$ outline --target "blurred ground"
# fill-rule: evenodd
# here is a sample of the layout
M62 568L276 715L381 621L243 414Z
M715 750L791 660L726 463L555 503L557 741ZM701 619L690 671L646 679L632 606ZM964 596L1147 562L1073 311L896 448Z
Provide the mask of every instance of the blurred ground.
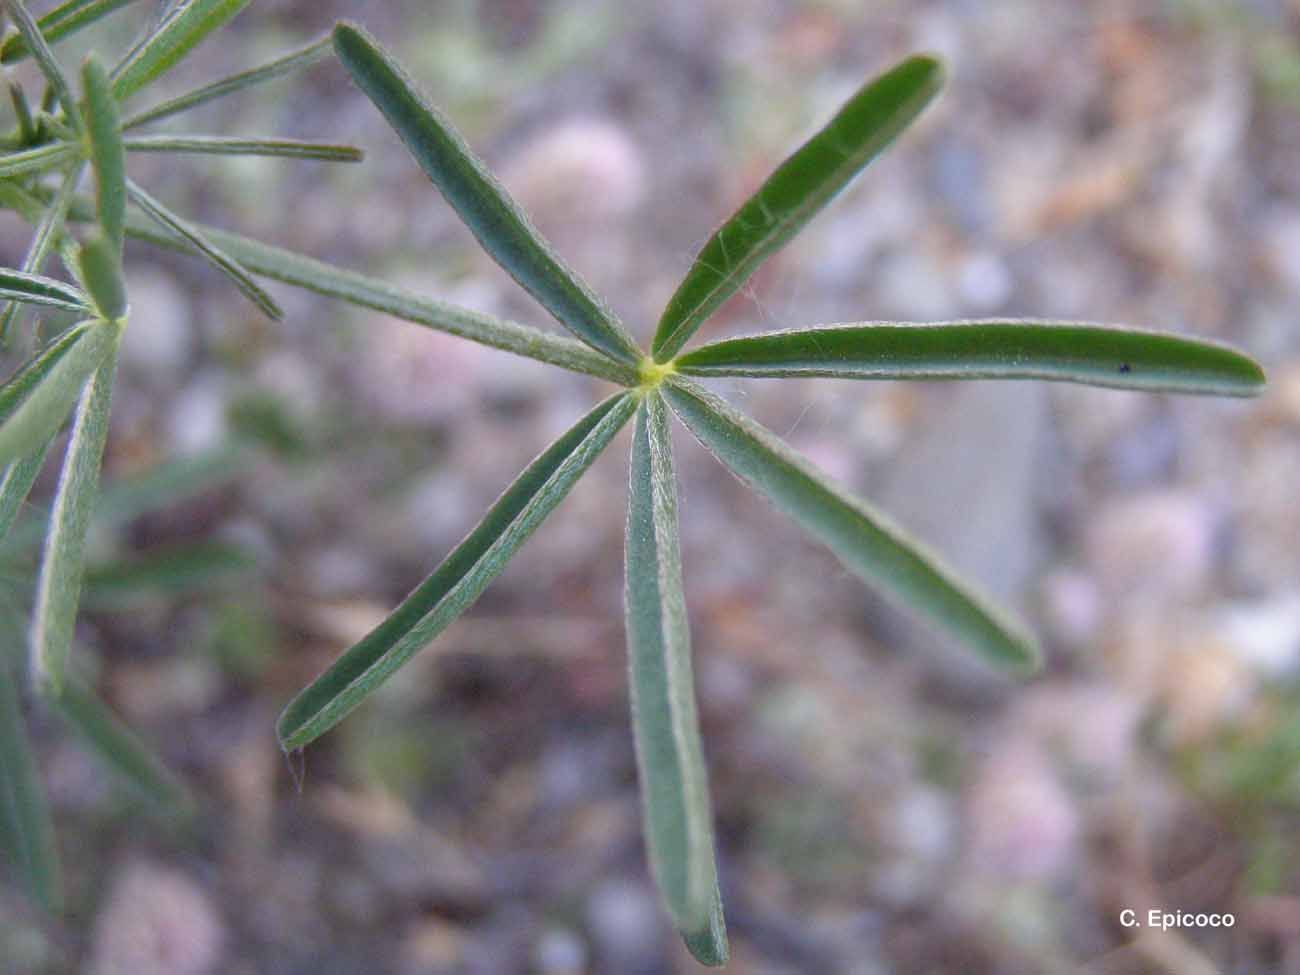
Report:
M1256 402L1182 399L1068 387L739 381L719 388L845 483L877 500L1030 620L1049 650L1045 674L1021 685L994 678L878 606L857 582L681 437L684 555L735 973L1300 972L1300 315L1300 5L1282 0L1121 3L664 0L651 6L529 0L378 4L299 0L257 4L183 66L175 90L252 64L354 16L399 53L569 259L643 337L700 243L765 174L867 76L916 48L944 54L952 76L943 100L707 327L711 335L817 322L1028 315L1134 323L1235 341L1266 364L1271 388ZM80 630L106 697L193 785L207 807L196 836L166 831L49 723L40 738L74 906L66 921L43 920L13 893L0 893L0 969L36 973L669 972L693 970L655 901L642 851L625 689L621 605L626 435L593 470L465 619L304 757L300 790L273 742L277 709L438 562L525 463L602 392L598 383L280 288L287 321L273 328L206 268L138 246L128 252L134 306L108 458L110 481L236 443L253 449L248 465L180 503L105 530L97 544L114 558L196 538L243 546L258 566L216 591L87 612ZM328 62L272 90L219 103L172 127L354 141L369 152L363 167L140 158L132 172L182 212L538 326L548 318L484 257L339 67ZM1231 930L1126 931L1120 911L1233 912ZM21 228L2 225L7 259L26 246ZM130 13L102 38L129 39Z

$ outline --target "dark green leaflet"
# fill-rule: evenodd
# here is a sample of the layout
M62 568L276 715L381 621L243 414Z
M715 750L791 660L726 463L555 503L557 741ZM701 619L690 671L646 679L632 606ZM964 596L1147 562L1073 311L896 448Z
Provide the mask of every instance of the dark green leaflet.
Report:
M751 198L710 238L667 305L656 330L652 351L657 362L670 361L714 310L739 289L763 260L798 232L838 192L916 118L941 87L943 72L940 63L931 57L917 56L907 59L861 88L827 125L785 160Z
M92 162L97 182L97 213L99 222L115 255L121 252L123 242L126 204L125 157L119 116L106 69L92 56L83 63L83 85Z
M1264 385L1263 371L1248 357L1224 345L1175 335L1070 322L984 320L926 324L874 323L839 325L777 332L721 341L683 354L675 363L682 373L700 376L822 376L863 379L1042 379L1138 390L1242 396L1256 395Z
M633 434L626 544L625 599L632 715L643 804L647 850L661 892L679 931L692 943L693 938L714 958L718 944L725 957L725 932L714 930L717 883L710 802L693 685L690 642L681 574L675 480L665 405L658 391L643 396Z
M343 655L286 707L276 727L285 750L303 747L328 730L471 605L547 515L556 506L635 411L635 397L621 392L593 409L524 471L491 508L482 521L427 579L418 586L389 617Z
M334 31L335 50L357 84L384 114L432 181L493 258L568 329L593 348L623 362L636 363L641 357L636 345L612 313L557 256L456 131L420 94L393 58L361 28L341 23Z

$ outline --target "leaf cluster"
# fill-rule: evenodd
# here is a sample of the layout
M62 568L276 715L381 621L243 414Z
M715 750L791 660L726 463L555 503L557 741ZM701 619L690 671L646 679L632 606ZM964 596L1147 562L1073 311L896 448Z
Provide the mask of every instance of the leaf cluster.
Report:
M379 43L354 24L272 62L128 114L125 105L247 5L248 0L179 0L110 70L91 57L82 67L78 96L51 51L52 43L129 4L130 0L68 0L37 21L19 0L7 0L15 30L0 42L0 63L33 57L47 86L35 106L11 84L16 126L0 145L0 202L35 228L23 267L0 271L0 297L10 302L0 326L9 331L20 303L73 314L81 321L58 333L0 388L0 538L8 531L68 416L72 426L43 543L28 642L35 693L76 725L127 778L174 802L172 783L76 678L68 662L85 569L85 549L105 444L119 339L131 316L121 250L128 237L199 257L212 264L263 312L276 319L280 310L258 277L292 285L614 383L619 387L534 460L447 558L385 619L288 704L276 729L284 749L300 749L330 729L471 605L622 429L633 425L624 575L631 706L649 857L669 913L692 953L705 964L727 959L708 786L693 683L669 417L675 417L725 466L834 553L848 569L999 666L1026 673L1038 664L1033 639L869 503L833 483L778 438L698 383L712 376L828 376L858 379L1043 379L1151 391L1246 396L1259 392L1264 376L1251 359L1225 346L1182 337L1092 324L1020 320L816 325L687 347L703 323L921 113L942 87L942 65L932 56L911 56L863 86L711 236L668 303L647 349L548 244L463 139ZM369 277L182 217L126 176L128 157L139 152L264 154L352 162L361 154L348 146L214 135L134 135L134 130L313 63L331 50L396 131L417 162L489 254L571 334L569 338L442 303ZM51 904L58 900L53 842L21 721L21 688L0 660L0 832L33 891ZM57 256L72 284L43 273ZM79 192L86 171L94 176L94 195Z

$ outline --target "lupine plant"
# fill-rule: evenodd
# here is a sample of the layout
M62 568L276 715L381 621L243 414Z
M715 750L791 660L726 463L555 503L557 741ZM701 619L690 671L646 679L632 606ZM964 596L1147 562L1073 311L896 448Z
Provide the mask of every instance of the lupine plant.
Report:
M424 98L392 57L359 27L341 23L333 32L333 49L353 79L393 126L423 170L492 257L575 337L568 338L436 301L368 277L177 216L125 177L123 158L132 151L264 152L348 161L360 155L347 147L206 136L135 137L124 134L146 123L272 78L319 57L326 42L124 118L119 108L248 2L191 0L175 4L111 72L88 61L77 100L49 50L49 43L130 0L70 0L38 21L10 0L17 31L0 45L0 61L35 55L46 75L47 93L36 110L16 93L17 128L0 157L0 200L37 228L25 265L0 276L0 297L74 312L87 320L59 333L0 389L0 530L7 530L68 412L74 423L50 519L29 639L36 695L71 717L97 704L67 676L86 528L104 441L114 354L130 308L119 259L124 236L205 257L268 314L277 310L254 276L291 284L602 380L620 387L534 460L444 561L385 619L288 704L276 729L286 751L300 749L326 732L469 607L620 431L632 423L625 587L631 704L648 854L668 912L695 958L716 966L728 958L709 799L693 686L669 420L673 414L729 469L831 550L848 568L1001 667L1027 674L1039 661L1034 641L868 503L829 481L773 435L697 382L711 376L827 376L864 379L1042 379L1153 391L1248 396L1261 390L1263 373L1251 359L1225 346L1171 335L1089 324L1019 320L824 325L687 346L695 332L744 282L920 114L942 85L942 67L933 57L911 56L864 86L711 236L663 312L647 350L548 245L446 119ZM11 854L37 892L54 900L53 844L19 716L17 690L0 667L0 814ZM74 285L40 275L49 255L61 258ZM77 192L87 162L97 184L93 199ZM93 227L80 244L70 228L81 222Z
M863 379L1045 379L1142 390L1246 396L1259 392L1264 378L1257 364L1231 348L1176 336L1079 323L1015 320L923 324L872 322L811 327L719 341L683 351L693 334L751 275L920 114L942 85L942 66L931 56L909 57L860 89L821 130L795 151L707 242L660 317L647 351L548 245L445 118L422 96L393 58L361 28L344 24L334 29L335 50L354 80L390 122L424 171L492 257L581 342L562 346L538 333L527 350L511 329L479 319L497 345L620 383L625 389L605 399L529 466L445 561L388 617L291 702L279 721L283 747L300 748L324 733L469 607L624 425L633 424L625 556L625 600L632 716L649 857L667 909L690 951L704 964L721 965L729 956L715 863L711 810L697 718L681 563L670 412L729 469L826 546L850 569L1003 668L1030 672L1040 659L1033 640L873 507L829 481L776 437L697 383L711 376L826 376Z

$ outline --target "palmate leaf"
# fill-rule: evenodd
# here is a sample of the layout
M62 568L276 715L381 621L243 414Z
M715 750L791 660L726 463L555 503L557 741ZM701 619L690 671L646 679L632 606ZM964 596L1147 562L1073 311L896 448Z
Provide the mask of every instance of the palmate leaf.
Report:
M451 125L418 91L395 60L363 29L346 23L338 25L333 33L336 52L358 86L384 114L422 168L493 259L550 312L565 327L590 346L618 360L635 364L641 357L638 348L610 309L565 265Z
M1254 361L1225 345L1175 335L1075 322L979 320L941 323L869 323L826 326L769 333L720 341L685 352L674 363L681 373L697 376L820 376L856 379L1043 379L1136 390L1240 396L1257 395L1264 383L1264 373Z
M430 576L414 590L388 618L341 656L328 670L290 702L278 721L277 732L283 749L301 748L331 728L412 656L424 647L472 604L549 513L558 504L636 410L636 398L628 392L609 397L538 457L495 503L481 522Z
M223 26L248 5L249 0L181 0L145 42L135 49L113 73L113 93L122 102L169 70L191 50L213 32Z
M864 167L916 118L941 87L943 74L941 63L930 57L912 56L861 88L825 126L780 165L765 182L709 240L664 310L651 346L656 362L670 361L708 316L743 285L759 264L794 235Z
M87 379L108 358L116 341L114 326L92 321L73 326L0 388L0 467L22 460L44 446L57 432L76 402Z
M46 535L31 630L32 674L38 688L48 697L57 698L64 690L66 661L72 641L84 570L84 547L90 519L98 493L99 473L107 437L120 327L114 323L104 323L97 327L111 331L112 343L108 357L97 368L81 395L62 467Z
M134 114L122 124L128 130L181 113L208 102L280 77L321 60L330 51L331 39L326 36L300 49L264 65L233 75L166 101L147 110Z
M681 574L675 479L666 410L659 392L646 393L637 412L630 465L630 488L626 540L625 598L633 727L644 812L647 851L659 886L674 922L700 960L708 964L724 964L728 953L718 897L711 810L693 686L690 642Z
M827 481L773 434L689 380L673 377L664 383L664 396L688 428L725 466L797 522L804 530L830 548L845 566L895 599L943 627L995 665L1026 673L1037 667L1040 658L1033 640L967 587L936 558L870 506Z

